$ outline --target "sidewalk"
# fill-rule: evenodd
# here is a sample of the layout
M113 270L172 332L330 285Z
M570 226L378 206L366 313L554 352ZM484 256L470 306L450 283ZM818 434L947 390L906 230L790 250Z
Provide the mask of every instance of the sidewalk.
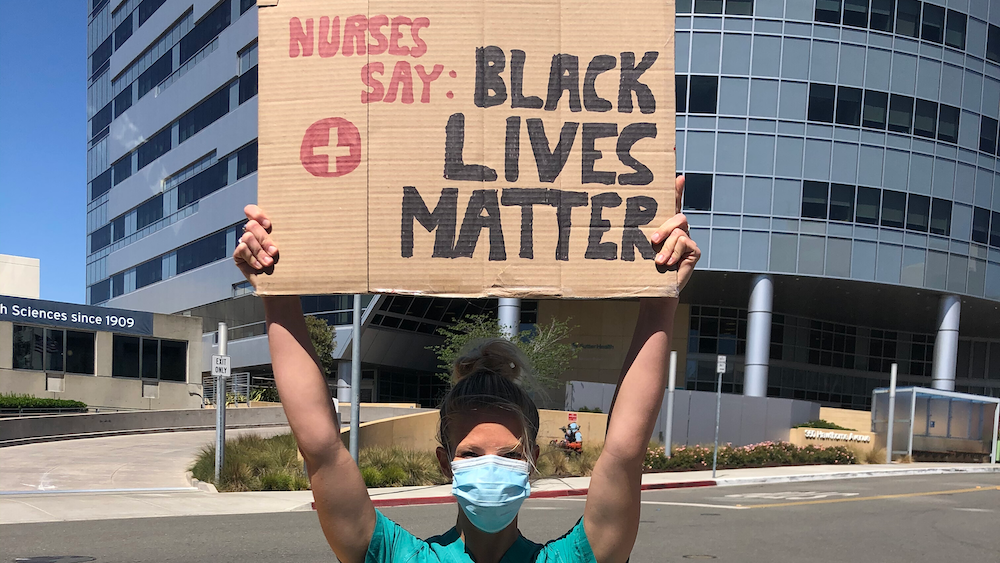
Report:
M312 491L277 492L214 493L192 491L94 492L67 493L63 492L8 492L0 494L0 524L158 517L265 513L312 510ZM805 466L730 470L719 471L715 480L711 479L711 471L647 474L643 476L643 490L694 487L754 485L773 483L788 483L824 480L952 473L1000 473L1000 465L976 464L945 464L915 463L903 465ZM370 489L369 494L378 507L452 502L450 485L425 487L406 487ZM532 484L532 498L546 498L585 495L590 482L590 478L541 479Z

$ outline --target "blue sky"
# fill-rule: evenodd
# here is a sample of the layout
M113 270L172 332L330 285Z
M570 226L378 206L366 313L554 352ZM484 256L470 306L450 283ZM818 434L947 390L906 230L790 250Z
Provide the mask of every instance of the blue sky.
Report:
M4 11L0 21L0 253L41 259L41 299L81 303L85 302L85 278L86 162L87 0L36 1L0 0Z

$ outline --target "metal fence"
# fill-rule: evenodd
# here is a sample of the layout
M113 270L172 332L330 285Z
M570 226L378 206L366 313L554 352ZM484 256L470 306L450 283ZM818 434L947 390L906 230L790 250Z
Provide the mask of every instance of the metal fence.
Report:
M235 373L228 378L224 379L224 388L223 393L226 398L226 403L244 403L249 404L252 395L251 376L249 372ZM216 377L208 375L203 377L203 405L212 405L216 404Z

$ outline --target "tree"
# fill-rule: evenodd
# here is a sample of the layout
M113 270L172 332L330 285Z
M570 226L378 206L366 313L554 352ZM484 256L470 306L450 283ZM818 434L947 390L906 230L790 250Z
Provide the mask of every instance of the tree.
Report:
M336 346L336 337L334 329L330 327L326 320L310 315L305 317L308 332L312 343L319 358L325 377L335 376L336 364L337 363L332 354Z
M577 357L577 352L571 344L564 342L573 328L567 323L553 319L548 324L535 326L535 330L523 330L512 340L529 360L532 372L522 375L521 383L535 398L548 402L548 391L560 385L559 377L569 368L570 361ZM497 319L488 315L471 315L461 319L452 326L439 328L436 333L444 337L444 344L429 347L438 357L441 379L452 382L452 366L464 347L472 341L490 338L504 338Z

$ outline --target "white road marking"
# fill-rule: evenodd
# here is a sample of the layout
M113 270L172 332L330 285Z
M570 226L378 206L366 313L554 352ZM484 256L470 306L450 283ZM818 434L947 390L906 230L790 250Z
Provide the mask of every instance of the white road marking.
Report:
M954 510L961 511L979 513L990 513L995 511L993 509L971 508L954 508Z
M821 492L815 491L793 491L791 492L779 492L769 493L765 492L755 493L746 493L726 495L726 498L741 499L780 500L816 500L831 497L847 497L858 496L860 493Z
M742 510L750 507L745 506L723 505L714 504L694 503L677 502L657 501L641 501L641 504L648 505L656 505L675 506L720 509ZM576 501L586 501L586 498L571 498L562 498L557 500Z

